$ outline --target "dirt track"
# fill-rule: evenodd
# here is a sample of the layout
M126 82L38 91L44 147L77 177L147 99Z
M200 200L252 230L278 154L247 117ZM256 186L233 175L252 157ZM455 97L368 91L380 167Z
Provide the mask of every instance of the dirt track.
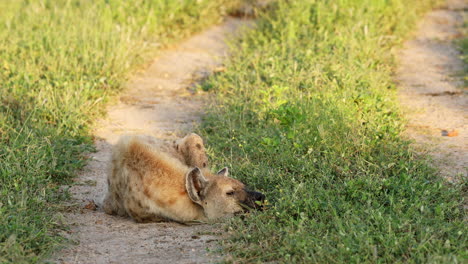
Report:
M445 7L428 13L421 22L411 41L406 42L398 57L400 65L395 76L400 87L399 94L400 101L405 109L409 121L406 131L406 135L415 141L415 147L421 152L429 153L432 157L442 176L453 182L458 182L462 176L466 178L468 167L468 112L467 87L463 87L463 80L461 76L463 68L463 63L453 41L462 36L460 31L468 4L465 0L449 0Z
M216 250L219 231L217 225L206 225L186 226L174 223L160 223L138 224L128 218L106 215L99 206L106 192L106 172L112 146L122 134L145 134L170 139L183 135L199 121L205 99L202 95L194 95L187 88L196 81L210 74L215 68L219 67L228 50L225 39L249 23L238 19L229 18L224 24L212 28L187 40L176 47L161 54L146 71L128 84L125 92L121 95L119 103L109 108L107 118L97 122L95 132L97 152L92 154L89 163L76 180L78 184L70 189L76 204L72 207L80 209L66 215L66 219L72 227L67 236L78 243L59 252L53 259L59 263L212 263L222 258L208 251ZM95 201L98 205L97 210L92 210L93 203L89 201Z

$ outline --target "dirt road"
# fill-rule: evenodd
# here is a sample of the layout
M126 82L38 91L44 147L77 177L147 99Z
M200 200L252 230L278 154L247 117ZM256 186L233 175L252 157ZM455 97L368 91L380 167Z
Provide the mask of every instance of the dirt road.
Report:
M468 102L467 95L468 89L464 85L462 77L463 63L453 41L461 36L461 26L468 7L468 2L461 0L449 0L445 6L427 14L421 22L411 41L406 42L398 57L400 65L397 70L396 77L400 87L399 98L409 120L406 131L406 135L415 141L415 147L421 152L426 152L433 158L435 166L440 169L440 174L452 182L458 182L462 177L467 177L468 163Z

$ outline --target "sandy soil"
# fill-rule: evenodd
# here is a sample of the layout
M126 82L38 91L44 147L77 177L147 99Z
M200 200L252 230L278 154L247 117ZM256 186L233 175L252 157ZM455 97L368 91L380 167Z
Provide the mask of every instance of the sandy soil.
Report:
M161 54L146 71L128 84L125 92L121 95L119 104L109 107L107 118L99 121L95 130L97 152L90 155L89 163L76 180L77 184L70 187L75 202L71 208L77 208L65 216L66 220L71 226L71 230L66 235L77 243L57 253L53 261L59 263L210 263L222 260L221 256L214 253L218 245L216 241L220 236L219 226L206 224L187 226L175 223L158 223L138 224L128 218L106 215L99 206L106 192L106 172L112 146L122 134L145 134L170 139L182 136L191 129L200 119L205 99L203 95L191 93L188 87L201 78L205 77L218 67L227 53L226 39L249 23L238 19L230 18L224 24L212 28L187 40L176 47Z
M451 182L459 182L462 177L466 178L468 169L468 112L467 87L464 87L462 78L463 62L459 59L460 54L454 45L453 40L462 36L460 29L468 6L468 2L461 0L449 0L445 6L440 9L428 13L421 22L412 40L406 42L398 57L400 66L397 70L396 77L400 87L399 94L400 101L405 109L409 121L405 134L415 142L415 146L420 152L427 153L433 158L435 166L439 169L441 175Z

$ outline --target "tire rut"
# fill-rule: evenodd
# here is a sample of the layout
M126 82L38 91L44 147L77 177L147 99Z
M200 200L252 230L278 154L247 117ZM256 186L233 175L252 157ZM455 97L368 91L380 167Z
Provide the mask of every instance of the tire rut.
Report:
M468 164L468 109L467 90L460 75L463 71L463 63L460 59L460 53L454 46L453 40L463 36L460 30L468 5L464 0L449 0L443 8L435 10L427 14L421 22L412 40L406 42L398 57L400 64L396 73L396 79L399 84L399 99L406 112L408 119L405 135L413 140L418 151L429 154L433 158L435 166L439 169L441 175L451 182L458 182L467 176Z

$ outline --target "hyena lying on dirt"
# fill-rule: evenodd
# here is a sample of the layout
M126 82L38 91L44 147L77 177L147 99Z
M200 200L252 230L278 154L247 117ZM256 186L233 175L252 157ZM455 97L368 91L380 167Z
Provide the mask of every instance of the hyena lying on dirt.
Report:
M143 143L151 145L151 146L176 158L187 166L192 167L206 168L208 165L208 160L203 140L200 136L194 133L192 133L180 139L172 141L168 141L145 135L133 136Z
M179 222L214 219L231 215L244 211L247 207L259 209L261 207L255 202L262 202L265 198L263 194L256 192L248 191L242 183L228 176L228 169L224 168L216 174L212 174L208 169L189 166L169 153L161 150L157 144L152 144L144 138L136 136L126 136L121 139L114 148L112 160L112 167L108 177L108 191L103 206L105 212L109 214L117 214L121 216L130 215L135 221L140 222L172 220Z

